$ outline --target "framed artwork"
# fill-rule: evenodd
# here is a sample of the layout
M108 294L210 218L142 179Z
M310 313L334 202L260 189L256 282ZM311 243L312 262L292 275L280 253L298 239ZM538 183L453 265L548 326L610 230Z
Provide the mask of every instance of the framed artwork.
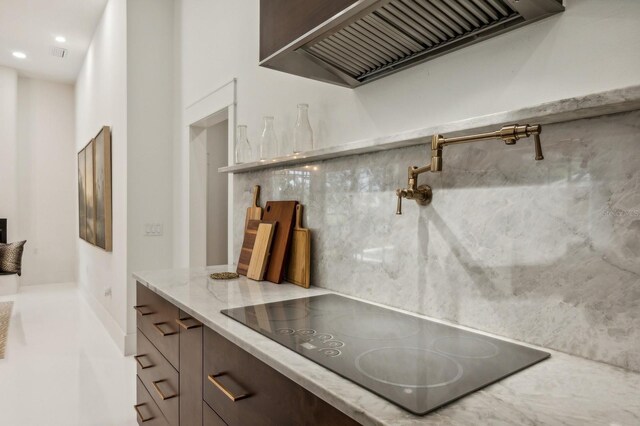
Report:
M85 188L85 151L84 149L78 153L78 191L79 213L79 237L86 240L86 211Z
M96 219L95 215L94 172L94 150L95 140L92 140L85 148L85 193L86 215L86 241L92 244L96 245L95 219Z
M112 186L111 163L111 135L109 126L104 126L95 138L90 141L78 154L78 194L79 216L79 236L89 243L102 248L107 251L112 251Z
M111 178L111 145L110 128L105 125L94 139L94 185L95 207L95 225L96 245L108 251L112 251L112 233Z

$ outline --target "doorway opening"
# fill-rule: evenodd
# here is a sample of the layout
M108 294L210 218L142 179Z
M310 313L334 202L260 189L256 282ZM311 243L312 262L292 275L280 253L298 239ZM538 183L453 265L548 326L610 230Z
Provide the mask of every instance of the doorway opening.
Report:
M218 172L218 168L227 165L229 156L229 124L228 109L219 112L190 125L190 266L201 266L224 265L229 263L228 251L229 209L229 178L226 174Z

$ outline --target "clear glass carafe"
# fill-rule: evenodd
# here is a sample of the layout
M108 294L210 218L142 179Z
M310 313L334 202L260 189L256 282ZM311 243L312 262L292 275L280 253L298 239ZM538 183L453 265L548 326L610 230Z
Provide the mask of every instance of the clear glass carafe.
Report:
M263 130L261 135L260 146L260 160L266 160L274 158L278 156L278 143L274 128L274 117L270 116L266 116L262 119L264 120L264 125Z
M293 153L298 153L313 150L313 133L308 116L308 104L298 104L297 109L298 107L297 120L294 130Z
M235 159L236 164L239 164L251 162L253 158L252 148L247 136L247 125L238 125L236 132Z

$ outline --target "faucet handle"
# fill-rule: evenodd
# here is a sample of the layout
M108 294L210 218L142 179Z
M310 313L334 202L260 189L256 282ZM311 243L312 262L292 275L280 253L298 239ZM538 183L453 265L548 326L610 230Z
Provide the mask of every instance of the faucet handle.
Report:
M540 137L539 133L537 133L532 136L534 136L535 156L535 160L539 161L544 159L544 157L542 153Z
M396 192L398 198L397 203L396 215L402 215L402 197L406 197L407 193L406 189L397 189Z

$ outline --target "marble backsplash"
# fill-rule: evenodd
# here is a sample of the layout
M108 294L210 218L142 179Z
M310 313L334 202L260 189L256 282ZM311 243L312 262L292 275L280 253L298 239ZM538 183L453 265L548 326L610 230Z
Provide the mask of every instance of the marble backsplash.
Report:
M238 174L234 176L235 211L242 212L250 205L252 185L261 184L263 200L297 199L305 205L304 225L312 230L312 281L314 285L527 342L640 371L640 110L632 112L544 126L542 140L545 161L534 161L533 141L521 141L515 146L506 146L497 140L444 148L443 173L421 175L421 182L433 187L433 203L425 208L405 200L403 216L395 216L395 188L406 186L406 166L424 164L429 156L426 145L348 157L293 167ZM234 220L236 254L242 242L244 215L239 213Z

